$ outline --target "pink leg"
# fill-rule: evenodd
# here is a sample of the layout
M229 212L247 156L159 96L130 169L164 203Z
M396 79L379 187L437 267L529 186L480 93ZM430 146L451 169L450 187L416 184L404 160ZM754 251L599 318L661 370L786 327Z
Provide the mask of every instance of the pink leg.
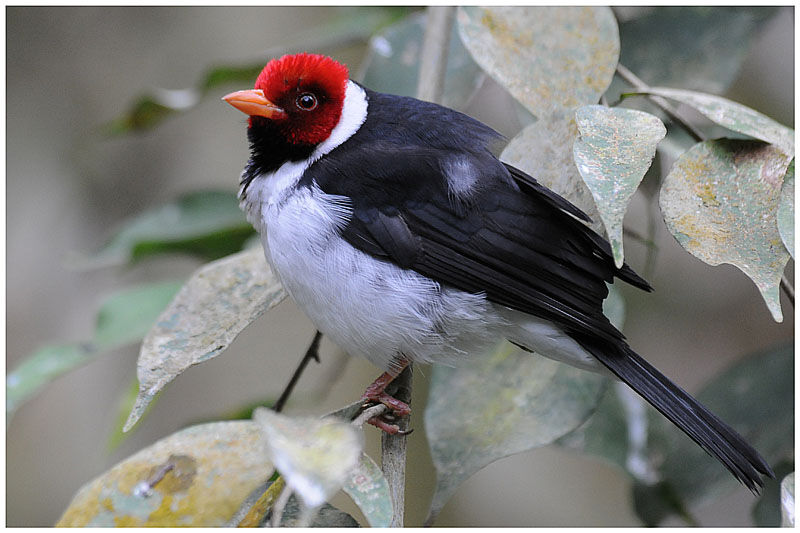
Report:
M408 366L409 362L404 359L398 369L389 372L385 372L369 385L362 396L362 400L370 402L380 403L387 406L391 411L393 416L401 417L408 416L411 411L408 404L397 399L384 391L392 381ZM395 434L399 432L399 427L387 421L388 417L391 421L391 416L385 415L374 417L367 422L390 434Z

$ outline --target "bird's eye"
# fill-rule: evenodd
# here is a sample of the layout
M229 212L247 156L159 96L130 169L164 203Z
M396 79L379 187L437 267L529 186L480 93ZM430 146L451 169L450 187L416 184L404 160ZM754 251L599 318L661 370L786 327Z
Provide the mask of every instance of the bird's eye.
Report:
M317 99L315 95L311 93L302 93L297 97L296 102L297 107L303 110L308 111L312 110L317 107L318 103Z

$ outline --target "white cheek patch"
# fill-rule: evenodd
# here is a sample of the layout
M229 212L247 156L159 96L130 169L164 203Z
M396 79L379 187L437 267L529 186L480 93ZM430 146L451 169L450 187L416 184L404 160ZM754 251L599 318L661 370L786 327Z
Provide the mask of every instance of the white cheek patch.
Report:
M444 160L442 164L442 168L447 180L449 192L452 196L459 200L466 200L474 189L478 182L480 176L477 169L470 162L466 156L454 156Z

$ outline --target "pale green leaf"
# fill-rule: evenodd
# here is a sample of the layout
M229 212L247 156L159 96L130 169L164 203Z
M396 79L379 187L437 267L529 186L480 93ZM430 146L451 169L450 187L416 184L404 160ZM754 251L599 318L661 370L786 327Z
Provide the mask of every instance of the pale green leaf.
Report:
M384 29L370 39L368 54L362 67L361 81L372 90L407 96L416 96L421 48L425 27L426 13L420 11ZM442 102L446 106L456 108L463 107L477 88L482 72L462 44L454 24L449 44L444 79Z
M574 368L512 347L506 342L490 356L473 359L454 368L439 366L433 368L428 403L425 413L425 425L432 457L437 473L437 482L428 522L435 516L463 481L479 470L497 459L546 445L583 423L595 407L603 391L605 380L602 376Z
M794 472L784 478L781 484L781 510L782 518L781 527L795 527L795 502L794 493L795 489Z
M782 182L790 159L774 146L752 141L721 139L697 144L678 160L664 180L660 195L661 210L669 230L686 250L710 265L734 264L752 279L762 294L773 317L778 322L782 321L779 297L779 283L789 256L778 232L776 216Z
M143 212L125 223L112 239L93 256L88 258L74 258L73 262L79 267L92 267L125 264L157 253L174 252L190 253L206 258L215 259L241 250L243 243L255 232L239 208L235 194L229 192L205 191L189 193L172 202Z
M619 54L619 36L616 20L609 7L592 6L588 7L571 6L565 7L460 7L457 17L461 38L477 63L538 118L543 118L560 109L570 109L582 105L596 103L608 87L615 71Z
M244 499L269 476L274 467L268 462L258 427L250 421L235 421L200 425L185 429L161 440L118 464L80 489L57 524L58 527L217 527L226 524Z
M501 159L528 173L538 181L574 204L593 220L589 225L598 233L603 234L602 221L589 188L581 177L575 164L573 146L578 136L578 131L575 121L574 113L561 113L538 120L524 129L511 140L501 154Z
M139 341L181 286L178 282L160 282L128 289L112 294L101 306L97 315L95 332L92 341L58 344L42 348L24 360L7 375L6 404L7 420L20 405L35 395L47 384L58 377L78 367L111 350Z
M639 93L646 94L651 94L675 100L694 108L715 123L736 132L773 144L791 159L794 155L794 131L764 115L750 108L722 97L710 94L686 90L657 87L653 87Z
M255 410L254 419L261 429L266 444L269 457L288 485L300 498L307 507L316 509L342 488L359 462L363 446L363 434L350 425L333 418L289 417L265 408Z
M658 142L666 136L666 129L660 119L642 111L620 108L613 108L597 105L580 107L576 111L576 122L580 135L574 145L574 160L579 172L591 192L607 232L617 268L624 263L622 230L623 218L629 202L652 162Z
M388 484L379 466L366 454L362 453L355 469L351 472L347 481L342 488L360 508L371 527L390 527L393 515L392 501Z
M225 350L243 329L262 314L279 303L287 295L267 265L261 249L250 249L210 263L197 270L179 292L144 339L137 365L137 375L139 379L139 395L124 430L131 428L155 394L173 379L190 367L215 357Z
M794 159L793 159L784 177L783 184L781 190L777 215L777 222L778 228L781 238L789 253L794 259L794 223L795 219L794 210L794 184L795 180Z

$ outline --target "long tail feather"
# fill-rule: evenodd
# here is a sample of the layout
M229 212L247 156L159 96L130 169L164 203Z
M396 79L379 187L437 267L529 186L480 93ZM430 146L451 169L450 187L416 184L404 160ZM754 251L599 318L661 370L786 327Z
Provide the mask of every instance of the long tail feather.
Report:
M774 473L764 459L735 431L686 392L671 381L627 346L622 349L623 353L609 353L605 350L596 347L584 345L600 362L690 437L708 453L719 460L735 477L752 491L757 493L763 485L762 474L774 478Z

